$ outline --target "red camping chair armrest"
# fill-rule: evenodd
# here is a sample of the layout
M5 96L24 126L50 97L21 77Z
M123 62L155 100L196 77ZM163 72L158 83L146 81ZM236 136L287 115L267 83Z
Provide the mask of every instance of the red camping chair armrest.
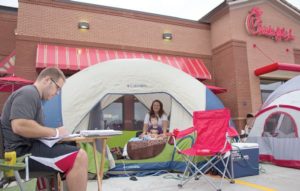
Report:
M190 134L194 132L196 129L195 127L191 127L180 131L178 129L174 129L172 133L172 136L176 139L181 138Z
M195 130L196 132L196 128L195 127L191 127L189 128L188 128L184 130L179 131L178 129L174 129L172 133L170 133L170 138L168 142L170 145L174 145L174 149L176 149L178 153L179 152L182 150L177 146L180 141L184 139L185 139L185 137L191 137L186 135L188 135L194 132ZM176 138L177 139L180 139L180 140L177 144ZM194 142L193 138L192 137L192 142ZM182 139L179 138L184 138Z

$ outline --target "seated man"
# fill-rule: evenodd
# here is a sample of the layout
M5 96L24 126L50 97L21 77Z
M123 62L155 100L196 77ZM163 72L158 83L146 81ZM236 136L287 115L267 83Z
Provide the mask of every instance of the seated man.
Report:
M63 173L66 177L68 190L73 190L82 191L86 190L87 184L87 157L86 152L76 147L66 144L56 144L50 148L37 139L44 137L57 137L68 134L67 130L63 126L56 129L50 128L43 125L43 114L41 101L50 99L60 91L65 81L65 77L62 71L56 68L45 68L39 75L33 85L25 86L14 92L9 96L3 108L1 119L3 130L5 151L16 151L18 157L31 152L31 156L29 160L29 170L31 171L44 172L42 171Z

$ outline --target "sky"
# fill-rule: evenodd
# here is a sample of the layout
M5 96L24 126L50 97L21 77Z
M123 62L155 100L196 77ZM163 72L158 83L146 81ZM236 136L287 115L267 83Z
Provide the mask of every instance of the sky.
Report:
M175 17L180 18L197 21L209 12L214 8L223 2L225 0L74 0L72 1L84 2L88 3L120 8L140 11ZM0 5L3 5L13 7L18 7L18 0L0 0ZM299 9L300 9L300 0L286 0L290 3Z

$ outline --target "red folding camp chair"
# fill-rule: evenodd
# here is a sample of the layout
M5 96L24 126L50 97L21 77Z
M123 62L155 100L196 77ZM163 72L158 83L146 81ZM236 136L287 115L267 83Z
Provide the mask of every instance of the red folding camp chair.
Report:
M180 131L175 129L172 134L174 138L174 145L178 152L185 160L187 165L179 183L178 186L181 187L190 180L195 177L196 180L200 178L200 177L204 177L212 187L218 191L221 191L221 189L225 175L226 175L231 183L234 183L231 174L227 168L229 162L230 156L231 144L227 140L228 129L229 127L230 113L228 109L217 109L219 110L202 111L198 111L193 113L193 122L194 126L185 130ZM191 147L184 150L180 150L176 145L176 139L181 138L194 132L195 134L195 141ZM204 174L213 168L218 171L222 177L221 179L214 180L210 177ZM193 160L198 156L205 158L205 163L199 168ZM216 163L220 164L221 162L224 169L222 170L217 167Z

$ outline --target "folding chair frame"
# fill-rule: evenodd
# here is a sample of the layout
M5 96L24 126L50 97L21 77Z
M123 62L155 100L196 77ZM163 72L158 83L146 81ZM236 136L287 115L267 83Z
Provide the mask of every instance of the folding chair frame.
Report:
M177 146L176 141L176 135L171 136L174 140L174 147L186 162L186 167L178 185L178 187L182 188L184 184L188 182L193 178L195 178L195 180L199 180L199 178L203 177L215 190L220 191L222 187L225 176L230 183L235 183L232 176L230 171L228 170L228 166L231 156L231 151L227 149L227 144L230 144L227 140L228 133L226 133L226 138L222 149L220 149L218 153L213 153L206 155L202 154L198 155L185 155L179 147ZM205 174L212 168L218 171L222 176L221 180L220 180L219 184L214 183L213 179ZM196 164L193 162L196 156L200 156L204 158L206 162L204 162L206 163L199 168L198 168ZM196 131L197 128L193 127L186 129L180 136L180 138L189 134ZM225 168L221 170L217 165L217 164L221 164Z
M178 187L182 188L184 184L188 182L193 178L195 178L195 180L199 180L202 177L215 189L218 191L221 191L221 186L222 188L224 178L226 177L231 184L235 183L230 171L228 169L228 165L230 161L231 153L231 151L227 151L226 153L222 154L221 152L211 158L206 157L202 156L205 160L206 161L204 165L199 168L195 165L194 160L195 156L190 156L182 155L181 153L181 156L184 160L186 163L186 167L181 177L180 182L178 185ZM221 174L222 174L222 178L218 186L217 186L213 183L212 178L209 177L205 175L208 171L212 169L213 168L216 170ZM174 148L180 153L181 149L177 148L176 140L173 136L174 142ZM216 165L220 162L221 162L224 168L223 171ZM225 176L226 174L227 172L227 176Z
M0 170L4 172L4 171L11 170L13 171L14 177L5 177L6 179L1 180L1 186L3 186L5 184L10 184L15 179L19 188L21 191L25 191L25 188L19 173L20 170L24 170L25 168L26 174L26 181L29 181L28 172L28 163L27 165L29 155L24 155L24 156L17 158L17 163L15 164L9 165L11 164L5 164L4 159L0 159ZM23 162L25 159L25 163Z
M16 181L21 191L25 191L24 183L25 183L30 180L29 175L29 165L28 161L29 157L32 154L26 154L16 159L16 163L15 165L11 165L5 164L4 160L4 142L2 128L1 119L0 122L0 171L7 170L13 170L14 172L14 177L7 177L3 176L0 181L0 187L2 187L5 185L9 185L11 182ZM60 190L58 181L57 177L57 173L43 172L31 172L30 174L31 178L35 178L39 177L44 176L47 178L47 182L46 182L48 190L52 190L49 185L49 179L54 176L54 183L55 191L56 191ZM23 182L21 177L25 177L25 182L24 180ZM22 171L25 170L24 172Z
M51 191L52 189L50 186L50 182L51 178L54 178L54 185L55 191L56 191L60 190L58 178L56 173L54 173L34 172L29 175L29 171L28 158L31 154L27 154L25 155L17 158L17 163L13 165L6 164L4 163L4 159L0 159L0 171L13 170L14 176L15 177L3 177L0 182L0 188L8 185L12 182L16 181L18 186L19 186L20 191L24 191L26 190L24 185L29 181L33 178L42 177L45 175L46 181L46 186L48 191ZM21 175L25 177L24 180L21 177ZM22 171L20 176L20 171ZM31 178L28 176L32 176Z

